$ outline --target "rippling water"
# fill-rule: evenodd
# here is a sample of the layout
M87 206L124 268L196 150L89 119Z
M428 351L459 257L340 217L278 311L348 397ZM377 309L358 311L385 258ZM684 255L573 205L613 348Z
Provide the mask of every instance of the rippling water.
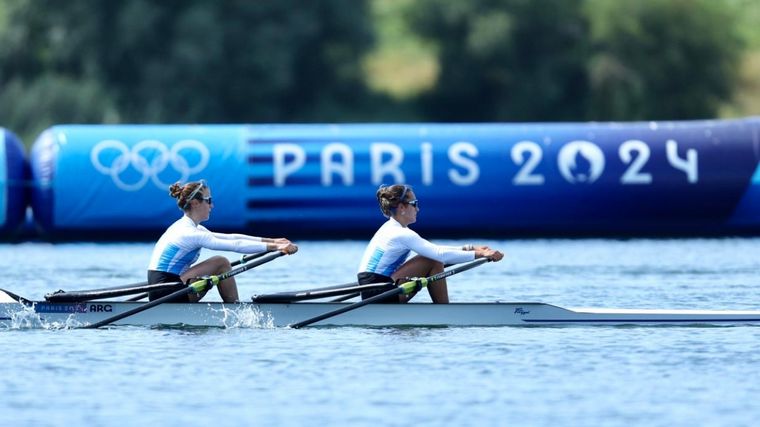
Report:
M757 368L760 364L760 327L633 327L375 328L270 328L262 323L242 328L210 329L124 327L96 330L0 329L4 374L0 380L0 426L139 425L191 426L262 425L583 425L712 425L751 426L759 419ZM452 301L522 300L547 302L565 306L656 308L760 309L760 289L757 285L759 239L684 239L680 240L530 240L485 242L508 253L503 263L488 264L449 279ZM56 289L85 289L142 281L151 244L30 244L0 245L0 261L6 282L0 286L35 300ZM324 286L352 281L364 242L303 242L299 253L237 276L241 295ZM415 302L429 302L427 295L419 295Z

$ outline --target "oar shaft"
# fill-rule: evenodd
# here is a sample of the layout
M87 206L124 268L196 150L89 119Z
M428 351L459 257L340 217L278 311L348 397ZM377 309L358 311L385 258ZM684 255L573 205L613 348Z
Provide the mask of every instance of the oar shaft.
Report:
M278 251L266 253L260 256L251 258L251 260L241 265L241 266L231 270L218 276L219 281L224 280L228 278L273 260L281 256L285 255L285 253Z
M309 290L290 292L283 292L271 294L256 295L252 297L252 302L263 303L283 303L306 300L325 298L341 295L350 294L355 294L359 292L381 289L393 284L392 282L361 285L355 282L347 284Z
M265 255L271 251L266 251L268 252L263 252L255 254L247 255L243 256L240 260L237 260L231 263L233 267L253 260L261 257ZM145 292L128 299L125 301L131 302L138 301L143 299L149 296L150 292Z
M383 300L389 297L403 293L403 289L399 287L361 301L353 304L350 304L340 308L309 319L289 325L293 328L301 328L328 318L342 314L372 303Z
M329 301L330 302L342 302L353 298L360 295L360 294L361 293L358 292L354 293L342 296Z
M140 294L127 300L128 301L137 301L147 296L147 292L158 291L184 284L181 282L150 284L146 281L131 284L108 288L77 291L59 291L45 295L46 300L52 302L78 302L118 297L127 295ZM271 252L270 251L242 256L242 259L231 262L232 267L255 260Z
M403 294L407 294L426 286L431 283L478 266L491 260L487 258L480 258L475 260L454 268L442 272L426 278L413 279L383 293L355 303L351 304L321 315L299 322L289 325L293 328L299 328L345 313L372 303L381 301L391 297Z
M439 280L441 280L452 275L463 272L476 267L491 260L488 258L480 258L475 260L436 274L425 278L414 278L398 286L403 289L403 294L408 294L417 290L418 286L425 287L429 284Z
M270 261L285 254L278 251L248 262L236 268L217 276L212 276L192 283L186 287L173 293L149 302L127 311L95 323L82 327L88 329L97 328L125 318L149 309L163 303L188 294L194 292L201 292L210 288L217 284L221 281L233 276Z
M483 257L472 261L450 269L429 277L429 281L437 281L455 274L466 271L491 261L491 259Z
M84 326L83 329L94 329L117 321L141 312L168 301L195 291L194 287L188 286L170 294L127 311L95 323Z
M251 254L243 256L240 260L233 261L231 264L232 268L238 265L246 263L255 259L260 258L265 255L266 255L273 252L271 251L267 251L258 253L254 254Z
M126 301L131 302L139 301L147 297L149 297L150 293L148 292L146 292L133 297L126 300Z

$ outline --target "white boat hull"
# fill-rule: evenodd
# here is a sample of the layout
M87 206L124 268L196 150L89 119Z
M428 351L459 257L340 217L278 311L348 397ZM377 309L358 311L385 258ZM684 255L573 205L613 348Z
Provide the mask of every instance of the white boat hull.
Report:
M523 326L596 325L727 325L760 324L760 311L662 310L600 309L583 308L567 309L544 303L456 303L441 305L419 303L403 304L372 304L317 322L314 326ZM118 321L113 325L172 325L230 327L284 327L342 307L350 303L277 303L257 304L251 303L229 304L212 302L191 304L163 304ZM6 301L0 303L0 326L7 328L42 327L78 327L100 321L139 306L144 303L132 302L111 302L61 303L35 302L27 304Z

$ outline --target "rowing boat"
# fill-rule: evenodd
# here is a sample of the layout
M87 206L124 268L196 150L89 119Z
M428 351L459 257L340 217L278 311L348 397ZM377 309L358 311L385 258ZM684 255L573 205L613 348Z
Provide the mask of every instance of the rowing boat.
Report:
M317 322L316 326L509 326L539 325L544 326L579 325L760 325L760 310L665 310L641 309L564 308L541 302L493 302L489 303L454 303L441 305L425 303L393 304L374 304ZM164 304L117 321L113 325L130 325L149 326L172 325L211 327L283 327L351 304L342 302L242 303L232 304L209 302L205 303L174 303ZM96 301L65 303L27 300L9 292L0 290L0 327L8 328L29 327L77 327L94 323L138 307L145 303L124 301Z

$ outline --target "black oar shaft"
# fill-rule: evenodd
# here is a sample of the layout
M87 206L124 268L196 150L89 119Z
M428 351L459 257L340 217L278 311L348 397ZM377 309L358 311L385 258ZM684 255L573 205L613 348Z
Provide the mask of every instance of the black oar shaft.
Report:
M466 271L476 267L483 264L483 263L491 261L489 258L480 258L461 265L457 267L452 268L436 274L427 278L427 282L434 282L443 279L452 275ZM414 282L412 281L407 283Z
M231 265L233 267L253 260L261 257L272 251L267 251L259 253L248 255L243 256L242 259L232 262ZM138 301L143 299L149 297L150 293L146 292L128 299L125 301L131 302Z
M146 303L135 308L103 320L83 327L88 329L97 328L117 321L149 309L166 302L193 292L201 292L226 279L263 264L285 254L278 251L248 262L236 268L217 276L211 276L208 278L197 281L180 290L150 302Z
M297 323L290 325L293 328L300 328L320 321L361 307L368 304L380 301L393 296L403 293L403 288L397 286L397 288L390 290L378 295L369 298L323 314Z
M263 256L253 258L249 261L239 267L238 267L220 275L216 277L218 277L220 281L236 275L240 273L244 272L250 269L261 265L273 260L281 256L285 255L285 253L278 251L270 252Z
M369 298L340 308L324 314L299 322L289 325L293 328L300 328L361 307L376 302L395 296L409 293L419 288L424 287L431 283L478 266L491 260L487 258L480 258L462 265L426 278L414 279L402 284L395 288L378 295Z
M139 301L147 297L149 297L150 293L146 292L133 297L126 300L128 302L132 302Z
M283 303L315 299L319 299L348 294L355 294L359 292L381 289L393 284L392 282L361 285L355 282L346 284L308 290L289 292L282 292L271 294L256 295L252 297L252 301L258 303Z
M342 302L353 298L360 295L360 294L361 293L358 292L354 293L346 295L330 300L330 302Z
M105 325L109 324L141 312L168 301L195 291L193 287L189 286L179 290L170 294L127 311L95 323L82 327L88 329L98 328Z
M59 291L55 293L44 295L47 302L77 302L111 298L134 294L140 292L164 290L184 284L181 282L167 282L169 283L147 284L140 284L128 285L121 287L76 291Z
M263 256L273 252L274 251L266 251L264 252L257 253L255 254L251 254L243 256L240 260L233 261L231 264L232 267L234 267L241 264L246 263L255 259L261 258Z
M181 282L177 282L150 284L146 281L132 284L108 288L76 291L59 291L45 295L45 299L50 302L77 302L119 297L128 295L141 294L126 300L129 301L136 301L148 296L148 292L164 290L184 284ZM230 263L232 267L252 261L265 255L271 252L261 252L261 253L246 255L240 259Z

